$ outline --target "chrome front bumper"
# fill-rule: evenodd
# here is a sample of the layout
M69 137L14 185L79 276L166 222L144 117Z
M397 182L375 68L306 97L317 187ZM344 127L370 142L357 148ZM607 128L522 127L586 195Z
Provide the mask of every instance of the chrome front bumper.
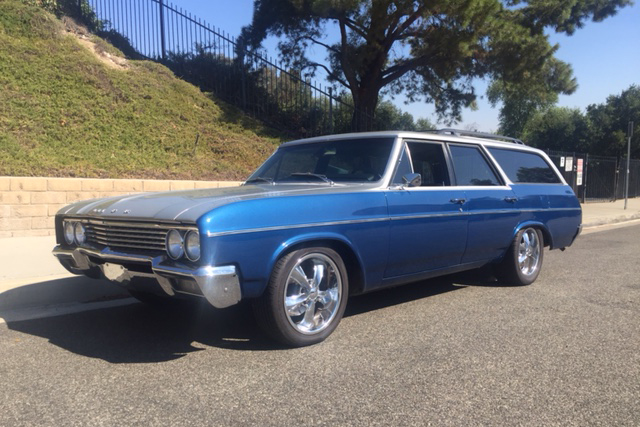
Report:
M168 259L164 256L153 256L126 254L114 251L107 248L100 250L85 248L65 249L58 245L54 248L52 252L66 269L75 274L85 274L90 276L98 270L108 279L124 285L133 279L139 277L155 279L166 294L172 296L177 292L204 296L215 308L224 308L238 303L241 298L241 290L238 274L235 266L224 266L216 267L206 266L193 269L162 264ZM140 271L130 268L134 265L146 266L151 272Z

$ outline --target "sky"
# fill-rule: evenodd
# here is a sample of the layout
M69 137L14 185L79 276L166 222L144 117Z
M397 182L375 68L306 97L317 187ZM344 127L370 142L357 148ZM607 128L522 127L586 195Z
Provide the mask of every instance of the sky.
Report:
M557 58L571 64L579 86L573 95L561 95L558 104L563 107L578 108L584 111L588 105L604 103L609 95L617 95L634 84L640 85L640 5L637 1L635 5L621 9L618 14L599 23L589 22L571 36L550 34L550 42L559 44L560 48L556 54ZM253 12L253 0L216 0L212 1L192 0L172 0L173 4L197 16L210 24L234 37L238 36L242 27L251 23ZM496 131L499 125L499 106L493 109L484 96L487 84L483 81L478 81L475 87L477 94L481 96L478 100L478 109L474 111L467 109L463 110L462 121L454 126L458 128L471 128L488 132ZM403 96L397 96L393 101L399 108L412 114L416 120L422 116L437 124L437 120L433 106L423 103L405 104ZM277 57L277 40L270 39L265 42L265 47L273 59ZM323 84L322 75L318 75L318 83ZM446 127L445 123L439 123L437 127Z

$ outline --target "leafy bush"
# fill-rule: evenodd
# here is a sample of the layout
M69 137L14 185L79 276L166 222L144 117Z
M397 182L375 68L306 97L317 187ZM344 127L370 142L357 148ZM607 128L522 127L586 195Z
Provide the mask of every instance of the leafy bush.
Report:
M41 12L40 8L33 5L24 5L16 1L5 1L0 3L0 32L15 37L53 39L58 38L62 31L62 26L58 20L52 15Z
M87 0L22 0L22 2L28 5L40 7L54 14L58 17L67 16L74 18L79 23L87 27L92 32L96 32L104 29L105 23L98 19L92 7Z
M58 4L57 0L23 0L24 3L31 6L35 6L43 8L48 11L55 14L58 8Z

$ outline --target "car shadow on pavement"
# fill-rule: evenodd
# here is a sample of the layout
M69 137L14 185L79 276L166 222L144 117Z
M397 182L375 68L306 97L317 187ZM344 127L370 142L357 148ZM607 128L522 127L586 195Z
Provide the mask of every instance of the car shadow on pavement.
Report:
M460 289L465 285L459 285L452 280L450 276L436 278L402 285L356 296L350 298L346 308L345 317L357 315L402 304Z
M54 345L80 355L104 360L111 363L155 363L178 359L194 352L205 350L207 346L232 350L257 351L275 351L288 349L274 342L261 331L254 318L250 303L246 302L221 310L213 308L203 301L177 301L174 306L153 307L140 303L135 303L114 307L38 319L6 322L9 329L44 338ZM458 276L447 276L440 278L427 280L354 297L349 300L345 316L353 316L429 297L482 283L477 280L463 280Z
M70 276L38 281L31 281L27 280L10 285L7 289L0 293L0 317L5 318L7 314L11 319L11 313L16 310L82 302L99 300L107 300L125 297L129 294L121 287L106 280L96 280L81 276Z
M350 298L345 314L345 317L364 313L413 301L469 287L511 287L512 285L502 284L494 278L492 266L482 268L411 283L377 291Z
M206 346L244 350L274 350L281 348L262 335L254 321L250 305L245 303L219 311L204 303L176 301L174 307L154 307L135 302L131 304L52 317L6 323L9 329L44 338L53 344L74 353L104 360L111 363L154 363L178 359L190 353L204 350Z

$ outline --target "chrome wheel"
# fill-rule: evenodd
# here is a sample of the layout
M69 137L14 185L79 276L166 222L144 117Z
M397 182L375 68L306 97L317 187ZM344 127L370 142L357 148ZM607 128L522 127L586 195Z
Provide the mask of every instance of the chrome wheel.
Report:
M536 230L529 228L523 233L519 243L518 254L518 266L523 275L532 275L537 271L540 263L541 245Z
M334 261L326 255L321 253L309 253L298 259L289 273L284 286L284 306L288 321L295 330L303 334L315 334L327 328L334 319L339 309L342 296L342 279L340 271Z
M496 265L494 270L497 279L505 284L518 285L528 285L534 282L540 273L542 266L544 254L544 237L541 230L532 227L528 227L518 231L504 257L502 261Z

